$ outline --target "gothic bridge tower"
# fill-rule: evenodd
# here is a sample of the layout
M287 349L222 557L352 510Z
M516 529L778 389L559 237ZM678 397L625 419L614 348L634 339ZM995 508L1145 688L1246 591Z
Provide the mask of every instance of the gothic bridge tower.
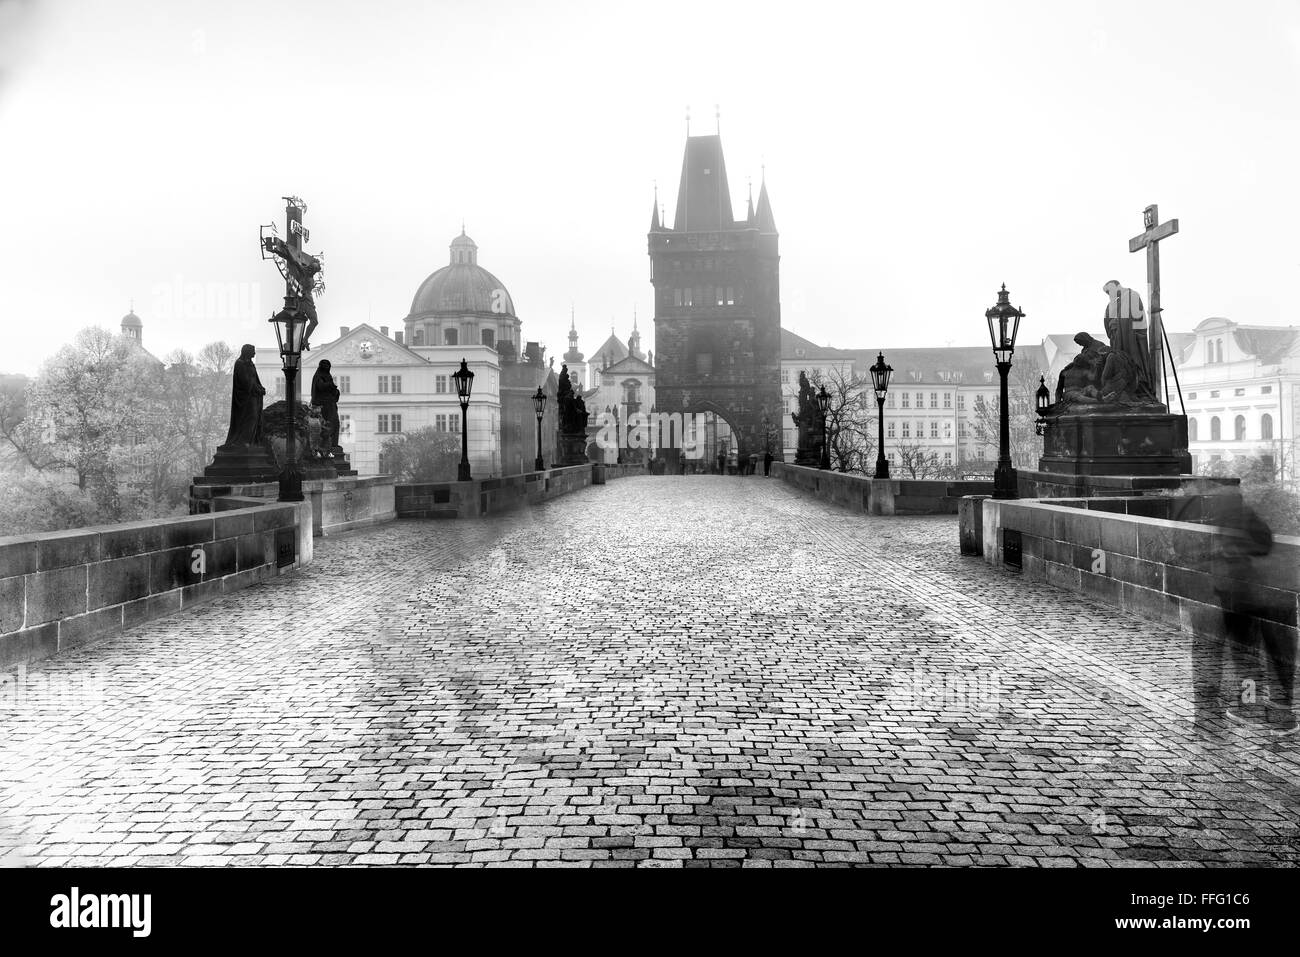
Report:
M656 402L659 412L712 412L724 419L734 433L740 455L764 454L765 422L780 431L784 414L780 380L780 328L778 236L764 180L756 211L750 196L745 220L734 220L720 136L687 136L673 226L660 221L657 199L648 236L655 304Z

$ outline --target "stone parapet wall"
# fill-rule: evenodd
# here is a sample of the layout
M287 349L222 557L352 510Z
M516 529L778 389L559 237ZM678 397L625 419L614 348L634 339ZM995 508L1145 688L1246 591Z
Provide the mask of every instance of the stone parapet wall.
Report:
M973 481L890 479L878 480L862 475L818 469L778 462L772 465L772 474L784 481L825 500L859 511L875 515L957 514L962 496L992 493L993 481Z
M30 663L227 592L235 591L313 560L310 502L247 506L211 515L98 526L46 534L0 538L0 668Z
M593 469L603 467L606 480L646 474L645 465L596 466L585 464L509 476L460 482L398 484L395 488L395 509L398 518L472 518L501 513L517 507L533 504L568 493L593 484Z
M394 485L393 476L354 476L331 479L307 479L302 482L304 499L312 505L314 534L320 537L391 521L396 517ZM221 499L232 497L238 500L253 499L262 502L274 500L279 496L279 482L263 482L223 486L191 485L191 513L198 514L222 510Z
M1176 521L1159 516L1177 502L1140 496L1127 499L1056 501L986 499L982 503L983 554L986 562L1050 584L1095 596L1124 611L1173 623L1189 633L1223 637L1223 593L1249 594L1249 607L1236 609L1250 615L1265 636L1285 638L1300 647L1300 537L1277 536L1270 554L1250 560L1248 574L1223 559L1225 542L1239 533L1199 521Z

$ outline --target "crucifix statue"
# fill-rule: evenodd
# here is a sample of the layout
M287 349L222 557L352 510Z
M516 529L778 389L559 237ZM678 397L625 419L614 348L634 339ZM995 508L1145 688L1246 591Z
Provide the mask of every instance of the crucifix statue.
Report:
M320 276L322 265L320 258L306 253L303 249L304 242L309 240L309 231L303 224L302 220L306 207L302 200L295 197L283 197L286 201L286 221L287 241L275 235L262 235L263 254L270 253L286 282L286 299L296 297L298 311L308 319L308 325L303 337L303 350L309 349L310 336L318 324L318 318L314 303L314 294L323 290L324 285Z
M1178 219L1173 219L1160 224L1157 205L1150 205L1144 211L1144 233L1129 240L1129 250L1133 253L1145 248L1147 253L1147 265L1149 320L1147 332L1148 342L1148 375L1150 384L1157 395L1161 393L1160 385L1163 380L1164 335L1160 299L1160 283L1158 242L1178 232Z

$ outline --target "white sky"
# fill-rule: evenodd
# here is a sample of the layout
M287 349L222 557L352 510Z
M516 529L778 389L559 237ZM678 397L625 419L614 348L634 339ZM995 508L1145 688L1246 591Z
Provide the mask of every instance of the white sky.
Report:
M445 262L463 216L484 264L509 287L528 338L562 353L572 301L588 355L615 324L625 338L634 306L647 334L652 314L646 243L654 179L671 218L689 103L695 132L712 132L718 103L734 206L743 215L746 177L765 168L781 240L783 325L820 343L865 348L986 343L982 316L1003 281L1027 316L1022 337L1098 327L1108 278L1144 289L1144 257L1126 252L1149 202L1182 231L1162 246L1163 304L1170 329L1187 329L1210 314L1261 324L1295 324L1300 202L1300 2L838 3L512 3L20 2L0 0L0 308L6 336L0 371L31 371L80 327L98 322L114 328L133 298L154 354L217 340L271 342L264 320L283 292L274 267L257 256L257 225L282 218L284 193L306 198L312 251L325 251L327 290L319 303L325 337L365 320L399 329L417 285ZM257 316L185 317L185 288L259 290Z

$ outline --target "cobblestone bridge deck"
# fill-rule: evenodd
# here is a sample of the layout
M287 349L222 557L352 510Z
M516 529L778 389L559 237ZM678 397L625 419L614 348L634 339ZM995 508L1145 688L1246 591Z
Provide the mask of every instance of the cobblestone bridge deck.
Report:
M803 497L773 479L706 477L643 477L582 491L503 518L458 522L407 522L318 541L316 565L49 662L0 703L0 818L23 861L40 864L233 864L792 865L813 863L1090 865L1300 862L1298 743L1192 728L1190 638L1166 627L1123 617L1094 601L1011 578L958 554L954 518L866 518Z

